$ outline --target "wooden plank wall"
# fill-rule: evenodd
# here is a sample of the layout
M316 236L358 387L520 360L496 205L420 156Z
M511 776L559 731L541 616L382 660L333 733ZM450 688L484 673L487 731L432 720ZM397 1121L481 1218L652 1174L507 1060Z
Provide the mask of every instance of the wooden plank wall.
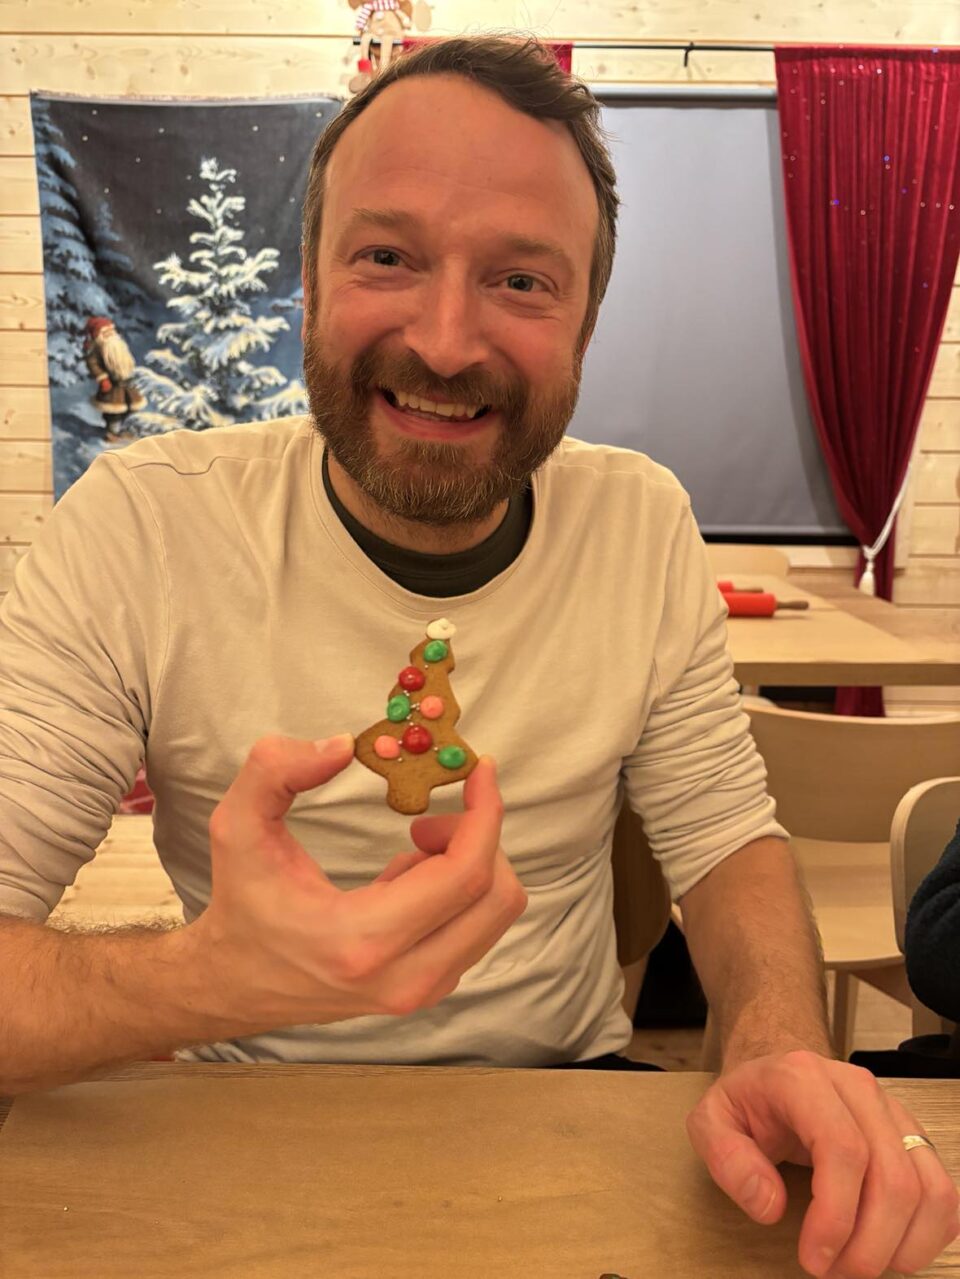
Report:
M5 0L0 6L0 344L0 597L8 589L14 566L51 508L50 422L46 394L41 245L27 93L32 89L106 96L141 95L248 96L330 92L346 96L357 53L351 42L354 14L345 0L278 0L267 6L253 0L49 0ZM461 0L434 7L431 35L520 28L556 40L677 42L689 40L749 44L784 42L960 44L960 7L955 0L849 0L837 5L799 5L793 0L666 0L655 6L621 5L605 0L487 0L482 10ZM959 277L924 414L909 501L909 541L896 588L896 601L919 616L946 615L960 624L960 281ZM575 52L574 71L588 82L696 82L773 84L773 57L766 52L693 53L688 69L677 52L604 49ZM899 714L960 704L960 690L890 690L890 700ZM845 556L796 554L796 565L843 563ZM835 567L838 578L850 575L847 567Z

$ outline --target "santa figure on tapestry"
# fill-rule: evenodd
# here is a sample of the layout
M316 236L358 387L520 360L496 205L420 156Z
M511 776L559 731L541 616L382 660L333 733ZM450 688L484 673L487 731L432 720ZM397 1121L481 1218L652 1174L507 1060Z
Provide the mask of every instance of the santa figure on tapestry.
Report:
M89 317L86 323L86 335L83 351L84 360L91 375L97 382L97 390L90 402L103 416L106 440L109 444L133 436L136 432L125 425L130 414L145 408L146 399L133 381L136 363L128 345L109 317Z

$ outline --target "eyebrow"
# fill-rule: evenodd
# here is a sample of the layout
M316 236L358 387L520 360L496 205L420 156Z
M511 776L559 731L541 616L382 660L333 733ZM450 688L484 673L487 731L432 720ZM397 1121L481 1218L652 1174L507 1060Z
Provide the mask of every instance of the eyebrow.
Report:
M341 245L359 230L368 227L380 227L392 230L410 232L423 232L424 228L419 218L407 211L393 208L374 209L359 207L352 212L341 233ZM556 243L516 233L506 233L497 237L498 242L509 252L553 260L573 277L577 274L571 259L564 249Z

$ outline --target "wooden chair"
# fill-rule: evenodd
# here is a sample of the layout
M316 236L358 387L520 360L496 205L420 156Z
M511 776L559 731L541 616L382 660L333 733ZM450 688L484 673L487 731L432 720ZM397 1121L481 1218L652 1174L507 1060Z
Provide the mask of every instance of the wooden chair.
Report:
M622 1004L632 1022L646 970L648 956L661 939L670 920L670 896L664 877L651 851L639 817L624 802L615 827L612 854L614 889L614 913L619 961L624 973L625 989Z
M922 880L938 863L960 820L960 777L948 777L920 783L909 790L897 806L892 823L890 841L894 923L897 944L902 954L905 948L905 927L908 908ZM916 1001L913 1007L913 1035L953 1033L957 1026Z
M707 543L707 551L717 577L721 579L732 574L742 575L752 573L763 574L782 578L788 575L791 563L785 552L771 546L747 544Z
M945 763L960 758L960 719L883 719L834 716L747 705L756 744L767 766L769 791L778 802L777 816L787 829L809 890L823 945L825 967L835 973L833 1033L836 1050L844 1059L849 1055L855 1018L856 978L865 981L913 1009L918 1004L907 983L903 955L897 939L891 871L890 831L898 803L916 783L942 776Z

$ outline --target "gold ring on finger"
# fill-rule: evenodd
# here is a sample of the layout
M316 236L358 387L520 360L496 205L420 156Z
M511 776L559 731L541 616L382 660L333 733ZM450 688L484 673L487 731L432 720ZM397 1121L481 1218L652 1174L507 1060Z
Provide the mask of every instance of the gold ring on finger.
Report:
M902 1137L902 1142L905 1150L910 1151L922 1147L926 1147L932 1150L936 1153L936 1148L932 1142L926 1137L921 1134L907 1134Z

